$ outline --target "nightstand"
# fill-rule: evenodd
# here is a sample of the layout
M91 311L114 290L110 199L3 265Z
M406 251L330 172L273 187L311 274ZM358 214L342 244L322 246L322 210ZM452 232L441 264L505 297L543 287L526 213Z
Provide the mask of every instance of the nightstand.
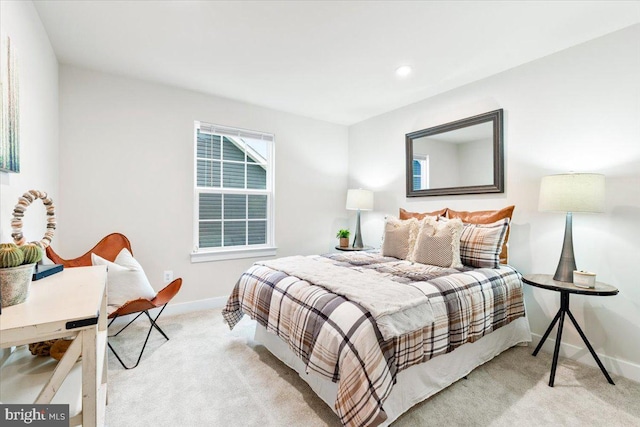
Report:
M335 246L335 249L342 251L361 251L370 250L374 248L370 246L365 246L361 248L355 248L351 246L345 247Z
M522 281L532 286L544 289L555 291L560 293L560 308L542 338L532 355L536 356L549 335L555 324L559 321L555 346L549 382L549 386L553 388L558 357L562 335L565 313L567 314L593 357L604 375L610 384L615 385L608 373L595 352L590 343L571 312L569 308L569 298L570 294L575 294L595 296L612 296L618 294L618 289L614 286L599 282L596 282L595 288L584 288L576 286L572 283L564 282L553 280L553 275L534 274L524 276Z

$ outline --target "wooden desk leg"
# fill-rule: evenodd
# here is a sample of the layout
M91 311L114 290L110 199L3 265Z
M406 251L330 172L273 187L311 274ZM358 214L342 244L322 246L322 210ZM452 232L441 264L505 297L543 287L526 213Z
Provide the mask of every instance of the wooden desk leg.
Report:
M51 377L45 385L36 399L34 404L47 404L51 402L56 393L60 388L80 356L81 355L82 347L81 338L75 337L57 365Z
M98 322L98 333L104 335L105 343L101 347L97 349L98 352L102 352L103 361L102 370L102 375L100 387L104 387L104 391L105 395L104 400L104 405L108 405L108 389L107 385L108 375L108 352L106 344L108 331L107 314L107 287L105 286L103 294L103 298L101 304L99 321ZM99 415L99 421L103 420L105 415L103 414ZM98 404L102 404L102 399L101 397Z
M96 427L98 423L98 389L99 385L97 368L97 327L82 330L82 423L83 427Z

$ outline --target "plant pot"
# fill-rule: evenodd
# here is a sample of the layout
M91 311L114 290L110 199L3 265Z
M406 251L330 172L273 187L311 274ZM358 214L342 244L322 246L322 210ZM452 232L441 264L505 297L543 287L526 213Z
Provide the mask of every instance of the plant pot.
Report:
M34 269L35 263L9 268L0 268L0 288L1 306L6 307L22 303L28 298L30 286Z
M349 239L348 237L344 237L339 239L339 243L340 247L348 247L349 245Z

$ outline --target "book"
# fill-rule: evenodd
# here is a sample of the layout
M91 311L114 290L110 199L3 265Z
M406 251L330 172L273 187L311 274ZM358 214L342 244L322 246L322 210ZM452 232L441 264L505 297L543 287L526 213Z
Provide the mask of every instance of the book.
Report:
M51 275L59 272L63 270L63 264L44 265L36 264L32 278L33 281L35 281Z

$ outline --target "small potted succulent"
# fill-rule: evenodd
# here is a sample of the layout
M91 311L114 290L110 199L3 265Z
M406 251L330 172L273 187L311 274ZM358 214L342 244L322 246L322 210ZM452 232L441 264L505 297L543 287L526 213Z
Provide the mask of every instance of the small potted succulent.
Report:
M0 243L0 289L1 303L2 307L6 307L22 303L27 299L34 269L35 264L41 260L43 256L43 250L39 243L32 242L19 246L13 243Z
M350 231L347 229L340 229L337 234L336 237L340 239L340 243L339 246L342 247L348 247L349 245L349 239Z

